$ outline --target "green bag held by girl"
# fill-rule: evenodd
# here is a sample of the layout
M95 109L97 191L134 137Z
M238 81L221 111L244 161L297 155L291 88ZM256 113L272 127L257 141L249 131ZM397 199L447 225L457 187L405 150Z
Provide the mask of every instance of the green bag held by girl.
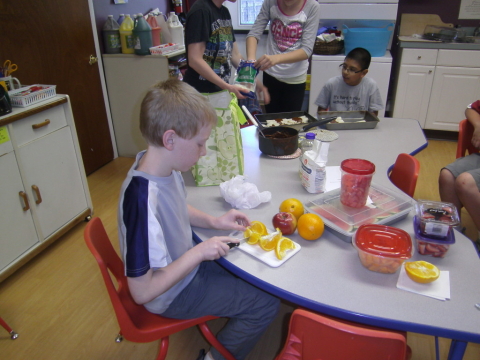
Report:
M247 122L245 116L239 106L235 95L225 90L220 92L207 94L202 94L207 97L217 113L217 125L213 128L209 138L206 143L206 150L207 154L199 159L197 163L192 167L192 172L197 186L205 186L218 185L223 182L229 180L237 175L243 175L244 171L244 160L240 125Z

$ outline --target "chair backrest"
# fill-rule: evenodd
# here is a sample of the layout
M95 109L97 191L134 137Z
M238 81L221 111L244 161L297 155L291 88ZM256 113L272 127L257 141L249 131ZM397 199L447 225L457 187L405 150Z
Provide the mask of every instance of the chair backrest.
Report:
M139 338L139 331L145 319L152 316L143 306L136 304L131 296L128 286L127 279L124 273L124 265L111 243L100 218L97 217L90 220L84 231L84 236L86 244L94 256L99 266L110 298L115 311L118 322L123 335L128 340L140 342L146 342L145 338ZM116 279L116 285L111 277Z
M472 145L471 141L473 134L474 130L473 126L466 118L459 123L459 132L458 137L456 157L457 159L465 156L467 152L471 154L479 152L479 150Z
M296 309L291 316L288 336L284 347L276 360L313 360L317 359L328 360L348 360L352 359L359 360L405 360L408 352L405 333L372 327L339 320L324 316L300 309Z
M398 154L398 156L391 172L389 176L392 183L404 192L411 197L413 197L415 190L420 168L420 164L418 160L414 157L410 155L405 153Z

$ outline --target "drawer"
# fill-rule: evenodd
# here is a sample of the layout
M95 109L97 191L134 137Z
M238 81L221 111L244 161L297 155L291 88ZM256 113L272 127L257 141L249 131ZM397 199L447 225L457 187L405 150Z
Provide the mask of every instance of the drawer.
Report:
M53 132L67 125L66 117L63 106L56 106L54 107L33 115L27 117L12 123L12 137L16 140L18 147L34 140Z
M418 65L436 65L437 59L438 49L403 49L401 57L401 64Z
M465 67L480 67L480 51L476 50L444 50L440 50L438 55L437 66L442 66Z

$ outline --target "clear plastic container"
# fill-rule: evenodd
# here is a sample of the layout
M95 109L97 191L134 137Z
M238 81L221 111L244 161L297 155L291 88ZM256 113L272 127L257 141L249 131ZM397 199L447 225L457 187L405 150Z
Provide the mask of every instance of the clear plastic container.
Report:
M417 246L417 250L419 254L424 255L442 258L446 255L451 245L455 243L455 238L453 229L450 229L445 239L437 239L426 236L421 234L420 227L420 221L417 215L414 218L414 230Z
M420 233L425 236L436 239L445 239L452 228L460 223L459 215L456 207L453 203L422 200L418 200L416 204L415 203L416 214L420 220Z
M361 208L353 208L345 206L340 202L340 189L333 190L320 195L310 202L305 204L305 209L310 212L314 212L320 216L329 230L334 232L336 236L347 242L351 242L353 236L361 224L391 224L406 217L413 208L414 200L404 193L400 191L396 191L379 185L373 182L370 187L369 196L372 202Z
M341 181L341 189L340 200L343 205L354 208L362 208L366 204L369 192L369 190L372 178L375 171L375 165L368 160L360 159L347 159L342 162L340 166L342 174Z
M410 235L404 230L384 225L370 224L360 225L352 245L357 249L360 260L363 266L372 271L388 274L395 273L404 261L412 257L412 243Z

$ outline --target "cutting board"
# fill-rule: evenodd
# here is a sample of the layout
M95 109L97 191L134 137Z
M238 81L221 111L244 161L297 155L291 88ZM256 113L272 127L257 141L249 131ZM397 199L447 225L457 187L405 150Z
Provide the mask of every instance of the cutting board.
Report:
M441 19L439 15L433 14L402 14L400 23L399 36L409 36L415 34L423 34L425 29L426 25L432 25L449 27L453 27L453 24L449 23L444 23Z

